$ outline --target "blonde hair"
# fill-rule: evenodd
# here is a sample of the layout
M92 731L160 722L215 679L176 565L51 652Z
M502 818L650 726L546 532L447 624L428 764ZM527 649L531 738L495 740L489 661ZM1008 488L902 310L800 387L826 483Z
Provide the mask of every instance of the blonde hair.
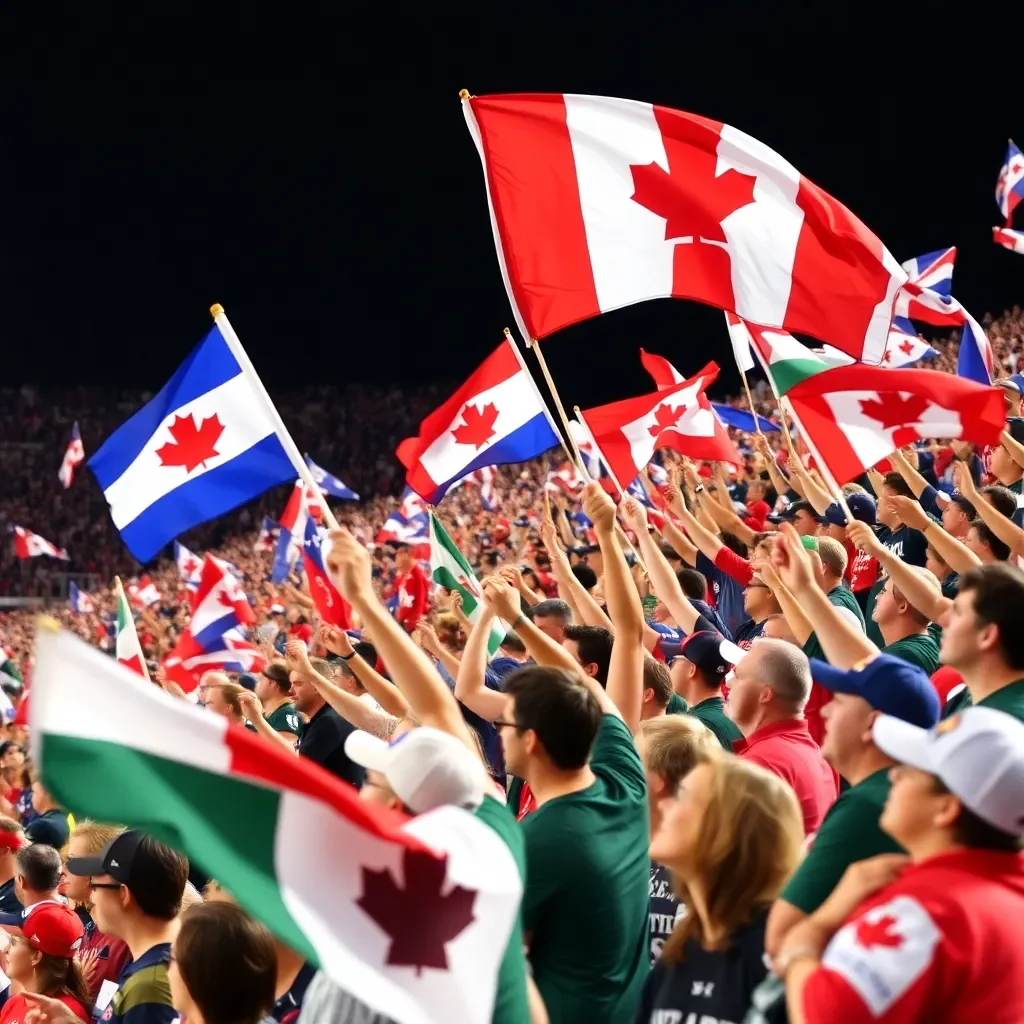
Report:
M88 856L94 856L101 852L108 844L125 830L123 826L102 824L87 818L77 823L71 832L70 838L77 839L85 843L88 850Z
M799 862L803 838L802 812L793 791L782 779L761 767L714 749L701 755L699 764L710 767L709 797L701 826L701 838L697 856L703 898L714 929L724 935L714 946L725 949L736 931L773 904ZM662 956L666 963L682 961L687 943L693 938L709 948L711 940L704 933L700 916L692 911L678 922L664 945ZM681 902L692 907L691 892L679 876L673 874L674 888Z
M219 689L226 704L228 704L233 712L238 715L243 715L243 711L239 698L241 694L246 692L245 688L239 684L230 681L209 686L208 685L207 690L214 689Z
M827 566L832 576L840 580L846 571L848 561L847 551L842 543L832 537L822 536L817 538L818 552L822 562Z
M641 722L638 732L644 739L644 761L646 769L664 780L668 792L674 793L683 777L699 764L704 753L713 749L713 745L718 745L718 740L701 721L690 715L664 715Z

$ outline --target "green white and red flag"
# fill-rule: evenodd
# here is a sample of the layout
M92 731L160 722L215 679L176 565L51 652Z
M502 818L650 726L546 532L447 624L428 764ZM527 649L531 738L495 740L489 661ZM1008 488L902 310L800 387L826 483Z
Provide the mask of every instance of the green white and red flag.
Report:
M149 685L70 633L54 628L39 628L30 717L33 758L49 791L73 814L142 829L193 858L280 939L360 1001L401 1024L490 1024L496 994L499 967L519 912L523 884L510 849L495 831L467 810L447 805L411 819L361 800L356 790L315 764Z
M117 661L147 679L149 678L144 656L135 626L131 609L119 577L115 579L115 593L117 602L116 615L116 628L115 649Z

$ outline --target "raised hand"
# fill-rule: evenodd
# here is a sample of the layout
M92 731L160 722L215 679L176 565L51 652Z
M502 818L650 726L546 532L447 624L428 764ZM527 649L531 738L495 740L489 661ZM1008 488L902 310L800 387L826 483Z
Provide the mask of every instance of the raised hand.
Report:
M797 593L806 590L814 585L814 565L797 532L791 524L784 523L774 539L771 557L771 563L780 580L790 592Z
M520 595L503 579L496 573L485 578L482 582L483 595L486 602L496 616L510 623L514 622L521 613Z
M903 496L895 495L887 499L890 505L903 523L909 527L923 532L932 521L925 511L915 499Z
M594 525L595 531L609 533L614 531L615 523L615 504L598 482L592 481L584 487L582 496L584 512Z
M646 509L638 499L631 497L622 502L621 509L626 520L638 537L647 532L648 520Z
M338 591L351 602L372 596L372 563L368 550L346 528L330 532L330 547L326 561L328 571Z
M350 638L346 632L333 625L323 624L320 629L320 638L327 650L331 653L347 658L355 652Z

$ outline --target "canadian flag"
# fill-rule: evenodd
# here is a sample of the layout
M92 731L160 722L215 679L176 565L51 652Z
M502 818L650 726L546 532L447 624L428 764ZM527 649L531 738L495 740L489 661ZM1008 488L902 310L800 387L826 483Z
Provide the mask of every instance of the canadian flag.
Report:
M1008 228L993 227L993 241L998 244L1014 252L1020 253L1024 254L1024 231L1019 231Z
M69 555L65 549L57 547L42 537L19 526L14 526L15 542L15 553L17 557L22 559L45 555L62 560L69 560Z
M924 437L960 438L981 444L996 444L1006 422L1001 389L986 386L943 372L920 369L887 369L856 364L827 370L804 379L786 393L801 431L813 446L815 459L823 462L840 485L850 481L898 448Z
M703 391L717 377L718 367L712 361L697 375L670 388L586 411L580 414L616 480L632 481L643 467L647 466L656 448L669 447L698 459L729 461L738 464L742 461Z
M128 593L133 604L137 606L148 607L162 599L162 594L150 577L146 575L136 583L129 584Z
M651 376L659 390L666 390L685 380L672 363L664 357L647 352L641 347L640 352L641 361L644 368Z
M567 94L521 94L466 98L463 109L483 163L494 232L505 283L522 329L530 338L541 338L573 323L635 302L664 297L689 298L729 310L754 323L812 335L863 361L877 364L883 353L896 294L908 275L877 238L857 217L764 144L733 127L699 116L632 100Z
M585 481L574 464L567 461L561 464L558 468L548 473L545 486L546 490L553 492L561 491L568 495L573 496L584 486Z

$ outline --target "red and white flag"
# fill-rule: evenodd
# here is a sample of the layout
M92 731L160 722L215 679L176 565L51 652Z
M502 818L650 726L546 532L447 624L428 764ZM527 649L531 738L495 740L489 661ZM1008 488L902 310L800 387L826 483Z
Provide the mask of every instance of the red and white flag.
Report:
M741 463L741 458L711 407L704 390L717 377L718 367L712 361L696 375L668 389L581 412L581 417L594 438L602 456L617 480L631 482L650 461L654 451L667 446L696 459Z
M131 609L120 580L116 579L114 588L117 602L116 615L116 623L115 652L117 661L148 679L144 656L135 626Z
M202 566L202 560L186 547L175 540L174 547L175 561L182 581L186 588L194 591L198 589L200 581L200 573Z
M65 549L57 547L40 536L19 526L14 526L16 557L23 559L43 555L67 561L70 557Z
M585 483L576 466L571 462L565 461L556 469L549 471L546 479L545 488L551 492L560 491L570 496L575 496Z
M163 595L149 576L145 575L136 583L129 584L128 593L132 603L138 607L147 607L161 600Z
M993 241L998 244L1014 252L1024 254L1024 231L1020 231L1007 228L993 227Z
M561 94L516 94L475 97L464 100L464 113L483 163L494 232L504 280L521 327L530 338L542 338L570 324L635 302L664 297L689 298L729 310L754 323L812 335L865 362L878 363L883 353L896 295L908 275L881 242L855 215L764 144L727 124L660 106L616 98Z
M645 370L650 374L659 390L666 390L686 380L667 358L647 352L641 347L640 354L642 364Z
M84 450L80 435L79 426L76 421L73 425L71 437L58 472L59 479L65 489L69 488L73 481L76 467L84 461Z
M981 444L997 444L1005 423L1002 391L948 373L921 369L887 369L856 364L827 370L804 379L786 392L802 433L807 436L816 460L823 462L840 485L850 481L897 449L922 437L958 438Z

